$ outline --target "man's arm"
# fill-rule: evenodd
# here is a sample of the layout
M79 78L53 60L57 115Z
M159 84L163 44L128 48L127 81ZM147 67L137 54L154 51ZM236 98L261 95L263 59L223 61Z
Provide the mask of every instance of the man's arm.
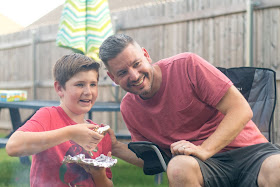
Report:
M121 159L131 164L135 165L139 167L143 167L143 163L144 164L143 160L137 157L135 153L131 151L128 147L128 144L123 143L117 140L114 133L112 129L111 128L108 132L110 135L112 143L112 155Z
M6 146L6 150L9 156L23 156L32 155L43 151L60 144L66 141L71 140L82 146L87 151L95 149L96 146L99 142L104 136L99 134L91 129L97 125L89 124L76 124L78 125L73 125L58 129L50 131L38 132L30 132L16 131L9 139Z
M228 90L224 96L217 105L216 107L219 111L225 115L223 119L213 134L206 139L200 146L196 146L190 142L182 140L171 145L171 150L173 154L181 154L192 155L196 156L202 160L206 160L218 152L233 141L252 117L253 115L252 111L248 103L241 93L232 85Z
M231 86L225 95L221 100L216 107L219 111L225 115L225 116L214 133L206 140L202 143L201 147L208 152L208 158L218 152L233 141L236 137L242 130L244 127L253 116L253 113L248 103L241 93L233 86Z

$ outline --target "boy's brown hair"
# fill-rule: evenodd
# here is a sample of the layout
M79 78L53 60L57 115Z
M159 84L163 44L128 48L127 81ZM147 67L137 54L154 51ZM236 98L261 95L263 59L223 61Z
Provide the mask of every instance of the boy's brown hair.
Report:
M66 82L76 74L80 72L85 71L95 70L98 74L97 80L99 80L99 72L100 64L92 59L92 58L86 56L78 53L72 53L74 54L65 55L58 60L54 66L53 71L54 80L58 82L64 89L65 87Z

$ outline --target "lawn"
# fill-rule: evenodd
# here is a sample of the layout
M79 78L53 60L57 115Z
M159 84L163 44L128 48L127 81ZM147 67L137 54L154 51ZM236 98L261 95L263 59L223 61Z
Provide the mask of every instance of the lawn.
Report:
M154 181L154 176L144 175L142 169L118 159L118 163L112 167L114 187L150 187L154 186L163 187L167 187L168 185L166 173L163 174L163 181L161 185L156 185ZM29 187L29 178L30 166L21 164L19 158L9 157L3 147L0 151L0 187Z

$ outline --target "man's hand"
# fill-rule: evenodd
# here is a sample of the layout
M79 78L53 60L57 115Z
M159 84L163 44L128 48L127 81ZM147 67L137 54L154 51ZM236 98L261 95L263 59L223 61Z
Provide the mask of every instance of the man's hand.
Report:
M110 128L107 132L109 133L111 140L112 146L112 150L115 146L115 145L119 144L118 143L117 139L113 130L111 129Z
M176 142L172 144L171 143L170 149L171 147L171 153L174 155L191 155L195 156L201 160L203 161L207 159L211 156L206 150L202 150L204 149L200 146L197 146L188 141L184 140L183 140Z

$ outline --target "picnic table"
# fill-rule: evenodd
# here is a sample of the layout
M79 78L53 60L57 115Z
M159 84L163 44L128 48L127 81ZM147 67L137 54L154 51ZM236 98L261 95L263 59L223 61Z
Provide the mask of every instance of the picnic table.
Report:
M28 101L8 102L0 102L0 110L4 108L5 108L9 109L10 117L13 129L11 133L7 136L4 138L0 138L0 148L1 148L5 147L9 137L10 137L13 132L14 132L28 120L34 115L37 110L43 107L57 106L59 105L59 101L46 100L26 100ZM120 110L120 103L116 102L95 102L94 106L91 109L88 113L89 117L89 119L92 119L92 112L119 112ZM20 110L21 109L31 109L34 111L33 112L30 116L23 120L21 119ZM20 162L26 164L30 164L30 161L28 157L20 157ZM129 135L117 134L116 137L128 139L131 137Z

